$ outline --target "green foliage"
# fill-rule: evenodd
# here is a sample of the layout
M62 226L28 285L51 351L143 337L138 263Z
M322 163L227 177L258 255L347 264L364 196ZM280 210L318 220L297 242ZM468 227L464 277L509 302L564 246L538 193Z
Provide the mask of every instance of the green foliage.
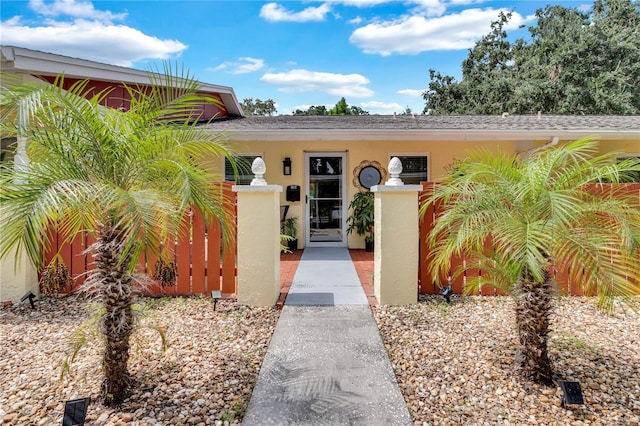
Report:
M102 320L106 313L106 310L103 305L96 303L89 303L86 308L90 313L88 317L73 333L70 338L68 349L60 365L61 371L60 379L62 379L66 376L73 377L73 364L77 359L81 351L89 344L93 342L97 342L99 346L104 346L104 336L101 334L100 327ZM168 346L166 325L155 316L151 314L151 309L158 305L158 301L152 300L148 303L137 303L132 305L133 318L135 323L134 332L132 338L134 351L139 351L149 346L150 342L149 338L145 335L144 330L150 330L155 332L159 338L159 348L161 352L165 352Z
M342 97L329 112L329 115L351 115L351 111L344 97Z
M245 115L250 116L271 116L278 112L277 111L275 103L272 99L262 100L258 98L254 101L254 98L245 98L240 104Z
M281 224L280 245L280 252L291 252L293 246L297 246L297 241L295 241L297 238L297 217L289 217Z
M102 394L107 405L124 400L131 382L127 369L130 341L136 326L136 307L132 305L138 280L134 275L141 255L147 251L160 256L160 247L171 244L186 231L182 221L190 207L200 210L206 223L215 217L219 219L226 243L230 238L231 218L224 208L222 190L210 184L220 179L215 172L221 156L227 158L236 172L235 160L220 135L198 125L202 106L209 103L220 106L219 101L208 95L199 94L200 83L186 72L166 65L165 74L149 73L151 87L123 86L130 101L128 110L104 108L110 88L96 94L87 80L64 85L64 76L57 77L53 85L14 84L3 78L1 92L2 131L12 132L27 139L28 166L0 168L0 217L12 218L0 226L0 258L16 248L24 248L33 264L40 269L46 251L51 244L50 229L54 228L71 239L84 230L97 241L89 247L95 264L85 283L103 305L99 327L104 345ZM91 335L81 330L74 346L78 350ZM171 281L172 267L168 264L161 275L167 282Z
M640 279L640 272L632 255L640 244L640 212L631 199L614 192L612 198L608 194L592 194L584 190L585 183L618 182L630 172L640 170L640 164L633 159L615 163L615 153L597 156L597 141L587 138L538 151L523 158L485 151L474 152L446 176L420 211L423 215L428 205L436 202L443 203L444 209L429 237L429 242L434 252L434 261L438 271L447 276L451 255L467 254L467 264L477 265L483 272L482 276L470 282L466 291L476 291L482 284L490 284L510 293L518 289L515 284L522 280L544 281L548 270L555 265L569 268L576 282L581 283L585 292L599 295L600 306L611 307L612 296L628 296L638 289L631 278ZM493 251L484 250L487 237L493 240Z
M615 296L632 304L637 300L629 297L640 290L640 270L637 266L637 251L640 246L640 210L635 199L618 191L589 191L584 185L606 181L617 182L629 172L640 170L640 165L635 159L616 163L615 153L598 155L597 141L586 138L580 140L531 152L522 157L484 151L472 153L467 161L459 164L444 178L421 208L422 215L431 204L441 205L442 209L428 238L433 260L435 282L447 274L458 275L467 267L481 269L481 275L467 283L466 292L475 292L484 284L492 285L514 296L516 321L519 340L518 357L524 376L542 384L552 384L553 376L548 349L548 337L551 326L551 315L556 293L556 283L550 272L555 268L568 271L573 282L580 283L585 294L597 294L600 307L611 310ZM465 254L466 266L459 266L451 273L451 258Z
M359 107L355 106L349 106L343 96L335 105L334 107L329 110L324 106L313 106L309 107L306 111L298 109L291 114L293 115L301 115L305 116L312 115L369 115L369 112Z
M318 106L313 105L306 110L306 111L298 109L291 114L294 115L302 115L304 116L309 115L329 115L327 108L324 105Z
M374 194L370 191L358 191L354 196L349 205L350 214L347 218L347 234L350 234L355 231L359 235L365 237L365 241L373 241L374 219Z
M293 239L297 238L297 217L290 217L285 219L285 220L282 224L282 228L281 230L282 234L286 235L292 238Z
M512 14L501 14L498 20L492 24L491 31L475 44L462 64L462 80L459 82L434 70L429 70L430 84L424 95L426 103L424 112L431 114L499 114L503 112L529 114L539 111L556 114L618 114L627 115L640 114L640 4L629 0L596 0L590 13L561 6L549 6L536 12L537 24L529 28L530 38L510 42L505 28Z

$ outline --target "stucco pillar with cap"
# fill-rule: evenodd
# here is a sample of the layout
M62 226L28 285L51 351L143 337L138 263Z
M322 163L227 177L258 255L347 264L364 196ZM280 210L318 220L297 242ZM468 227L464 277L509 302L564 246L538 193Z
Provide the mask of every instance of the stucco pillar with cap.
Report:
M388 168L391 178L382 185L378 185L371 188L374 193L374 220L375 224L374 233L374 293L377 299L378 303L390 305L405 305L417 303L418 258L419 238L418 193L422 189L421 185L405 185L399 176L402 171L402 164L398 158L394 157L390 162Z
M264 178L266 167L262 158L257 157L252 164L252 170L255 176L250 185L235 185L231 188L237 193L237 293L238 303L253 306L272 306L276 303L280 293L280 224L279 209L281 186L277 185L268 185Z
M23 296L30 292L35 294L39 294L38 274L34 266L31 262L24 248L20 247L7 253L7 255L0 260L0 302L5 302L10 301L17 304ZM27 123L27 112L25 102L20 102L18 112L18 125L17 148L16 154L14 158L14 167L18 170L23 171L27 169L29 163L26 151L27 140L25 136ZM7 215L0 218L0 223L11 220Z

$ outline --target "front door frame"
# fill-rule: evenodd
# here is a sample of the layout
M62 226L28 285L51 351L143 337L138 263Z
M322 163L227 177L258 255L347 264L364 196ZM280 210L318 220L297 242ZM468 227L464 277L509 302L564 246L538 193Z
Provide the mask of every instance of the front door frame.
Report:
M312 247L347 247L346 223L347 209L347 176L346 176L348 160L346 151L339 151L335 152L329 151L310 151L304 153L305 175L305 246ZM342 241L329 241L325 242L319 241L311 241L311 206L310 181L311 177L310 168L310 157L340 157L342 162L341 173L341 207L340 218L340 232Z

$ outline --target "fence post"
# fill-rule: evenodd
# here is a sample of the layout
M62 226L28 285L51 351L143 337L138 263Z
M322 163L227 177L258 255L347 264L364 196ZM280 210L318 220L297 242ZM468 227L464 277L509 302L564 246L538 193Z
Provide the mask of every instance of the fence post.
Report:
M391 178L383 185L378 185L371 188L374 193L374 218L375 222L374 235L374 294L380 304L397 305L404 305L417 303L417 281L419 242L418 192L422 190L422 185L404 185L399 176L402 171L402 166L399 158L395 157L390 162L388 168Z
M280 194L282 187L278 185L268 185L263 177L266 170L263 159L258 156L252 166L252 171L256 176L250 185L234 185L232 190L237 192L237 254L238 258L237 281L237 295L238 303L254 306L273 306L279 297L280 289L280 228L279 205Z

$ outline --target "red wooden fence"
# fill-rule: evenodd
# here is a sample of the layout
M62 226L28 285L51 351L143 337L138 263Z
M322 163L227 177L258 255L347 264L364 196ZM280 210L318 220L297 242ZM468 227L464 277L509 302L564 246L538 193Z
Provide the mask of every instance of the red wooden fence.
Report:
M438 294L440 289L432 277L432 255L427 244L427 236L432 229L438 214L442 211L442 207L437 205L431 205L426 211L420 222L419 268L418 275L418 286L420 294ZM455 270L461 265L464 269L463 273L452 279L452 289L455 294L462 294L467 281L482 273L479 269L467 264L467 260L464 255L451 258L451 269ZM564 270L556 264L556 268L553 272L561 293L572 295L583 295L583 286L573 278L570 278L569 270ZM638 207L640 209L640 182L630 184L593 184L591 190L595 192L612 192L618 190L629 195L637 195ZM419 195L419 205L423 205L428 196L432 194L436 183L432 182L422 182L423 190ZM484 295L503 294L501 291L490 285L484 285L479 292ZM448 276L440 276L440 283L447 283ZM490 248L491 241L487 240L485 247ZM637 253L638 264L640 268L640 253Z
M149 284L142 292L148 295L172 295L207 294L214 290L221 290L224 295L236 294L236 194L231 191L232 183L225 181L222 185L224 210L232 214L234 227L230 231L232 236L230 244L225 248L222 240L220 223L216 220L206 225L201 213L194 208L186 215L183 227L187 227L170 247L164 248L173 253L177 268L177 283L173 286L163 287L152 278L157 258L150 254L142 256L139 265L139 272L145 272L149 277ZM73 282L70 288L65 288L61 293L76 292L84 282L87 274L94 266L91 255L84 252L93 242L87 232L79 233L71 242L67 242L65 236L52 231L52 244L45 256L45 266L58 254L71 273Z

